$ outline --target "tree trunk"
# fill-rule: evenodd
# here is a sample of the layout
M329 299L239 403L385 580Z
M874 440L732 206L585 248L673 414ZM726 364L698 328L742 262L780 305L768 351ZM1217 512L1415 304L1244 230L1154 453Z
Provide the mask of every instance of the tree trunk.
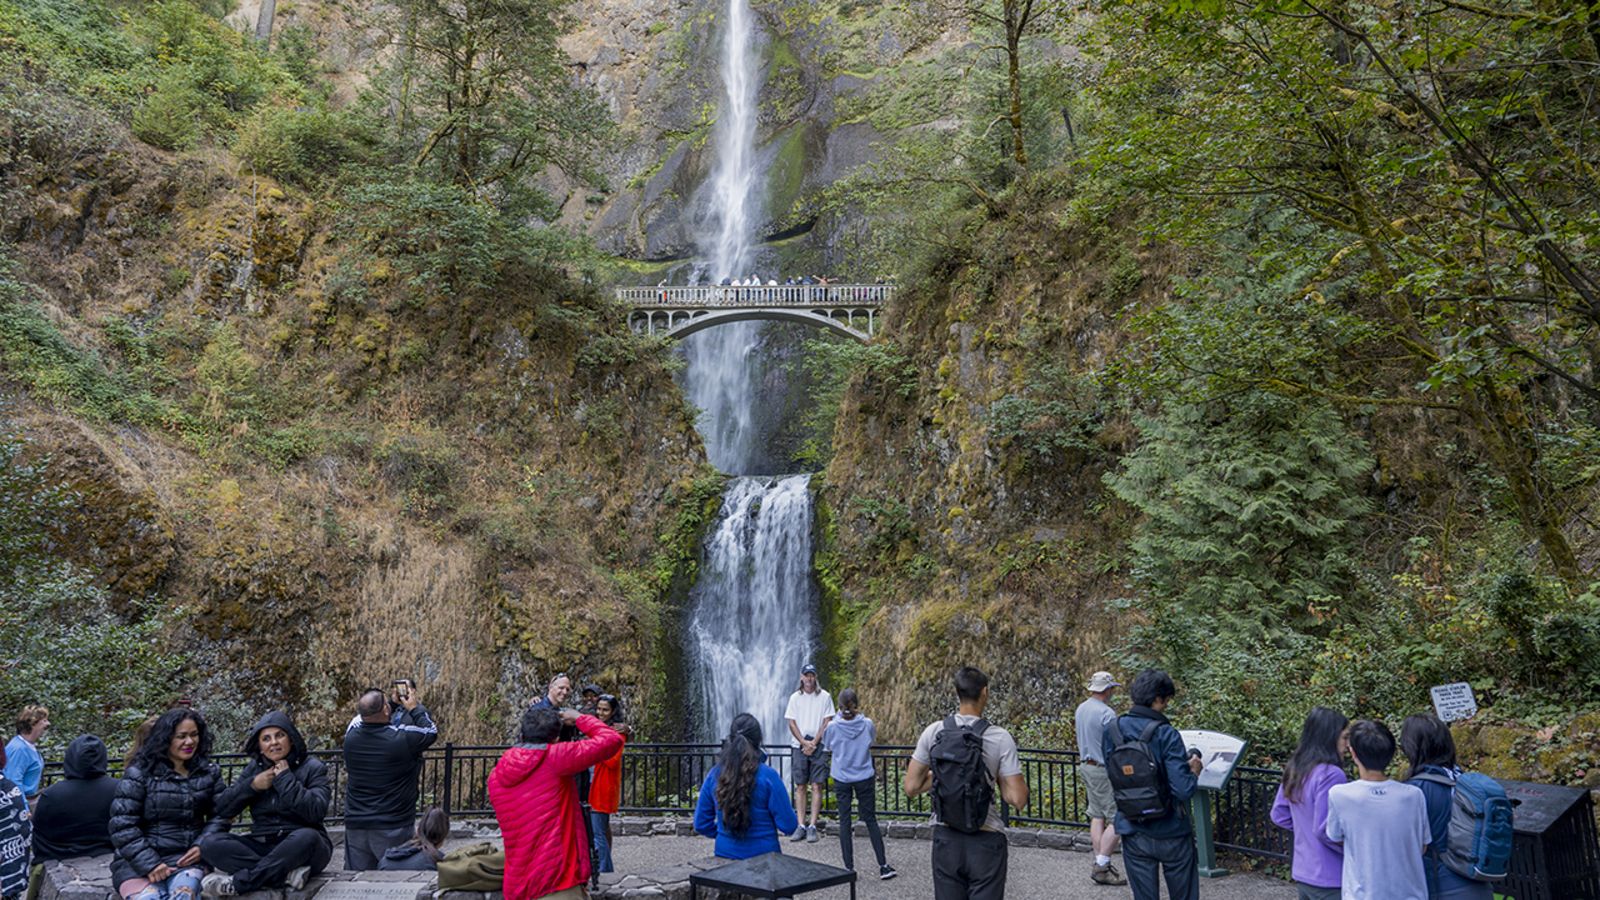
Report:
M1007 117L1011 128L1015 163L1021 168L1025 170L1028 164L1027 154L1023 138L1023 121L1022 92L1020 72L1020 33L1016 25L1008 21L1007 26L1008 77L1009 85L1009 112Z

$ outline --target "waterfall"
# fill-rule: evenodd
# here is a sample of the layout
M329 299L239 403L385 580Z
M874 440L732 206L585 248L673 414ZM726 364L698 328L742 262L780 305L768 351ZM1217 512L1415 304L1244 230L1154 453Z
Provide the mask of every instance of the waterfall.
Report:
M787 743L788 735L783 716L786 700L798 682L799 671L811 654L815 619L815 600L812 585L812 507L808 474L775 478L750 477L734 479L725 493L718 526L705 542L704 564L691 595L688 633L691 680L697 690L703 729L708 737L725 735L734 715L748 711L760 720L767 743Z
M709 329L685 339L685 390L702 415L699 425L710 461L721 471L738 476L727 486L716 528L705 540L699 579L691 591L686 629L687 652L699 737L720 740L737 714L748 711L760 720L768 743L787 743L784 704L813 648L816 614L812 574L812 503L807 475L776 477L754 471L764 456L755 411L761 402L756 356L761 345L761 323L738 323ZM708 221L713 224L701 235L704 273L713 283L752 275L754 234L760 207L756 161L758 40L748 0L728 0L721 50L723 101L717 125Z

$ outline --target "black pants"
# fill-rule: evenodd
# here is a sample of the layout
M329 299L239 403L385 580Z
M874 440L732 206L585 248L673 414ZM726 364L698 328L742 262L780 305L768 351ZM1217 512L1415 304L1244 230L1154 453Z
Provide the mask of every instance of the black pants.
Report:
M861 819L865 824L880 868L887 864L884 843L875 812L874 777L855 782L834 782L840 827L840 840L844 867L853 870L852 798L858 807Z
M232 875L236 891L241 894L264 888L278 888L285 885L287 873L296 868L307 865L315 875L326 868L332 857L331 841L323 834L312 828L300 828L278 836L249 836L226 833L215 833L200 839L202 859L214 868Z
M932 843L934 900L1000 900L1004 896L1008 856L1008 843L1005 834L997 832L964 833L944 826L936 826Z
M1164 871L1168 897L1172 900L1199 900L1199 886L1195 842L1192 833L1170 838L1159 838L1137 833L1122 836L1122 850L1124 865L1134 900L1160 900L1158 876Z

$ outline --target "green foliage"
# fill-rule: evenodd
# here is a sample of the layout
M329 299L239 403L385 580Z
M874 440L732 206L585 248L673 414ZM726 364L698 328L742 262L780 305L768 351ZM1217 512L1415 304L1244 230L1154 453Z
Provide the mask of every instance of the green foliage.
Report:
M307 184L319 176L332 174L343 164L360 159L371 142L355 118L321 108L289 108L277 106L262 106L242 125L234 142L234 152L245 162L260 172L286 181Z
M187 660L168 638L183 611L162 609L156 604L136 606L127 619L112 612L102 591L83 570L55 558L52 540L62 515L75 498L50 481L43 462L23 462L24 443L13 433L0 427L0 623L0 665L6 674L0 681L0 708L17 709L28 703L42 703L51 709L53 750L81 732L96 732L114 741L173 695Z
M573 23L559 0L466 0L460 3L437 0L401 0L396 20L408 23L395 38L399 48L391 69L375 82L377 93L367 99L375 113L387 121L395 162L408 165L424 177L452 184L519 217L531 214L548 216L554 212L533 179L550 165L595 185L602 181L591 164L612 126L595 93L579 84L568 70L568 58L556 42Z
M471 194L454 185L413 178L386 178L380 173L372 173L351 190L349 214L355 237L369 249L389 258L422 302L462 293L487 291L495 282L501 260L511 255L510 230L492 207L476 201Z
M1076 373L1058 360L1038 360L1029 365L1022 391L1004 396L989 408L991 436L1003 446L1009 446L1024 455L1029 463L1048 465L1097 449L1094 440L1102 420L1102 397L1094 378Z
M815 386L812 396L812 404L803 414L803 426L806 436L796 457L799 461L817 469L824 467L832 452L833 429L847 388L854 384L859 389L904 401L912 397L916 391L918 371L903 349L891 341L879 341L867 344L825 339L806 340L804 366L806 375Z

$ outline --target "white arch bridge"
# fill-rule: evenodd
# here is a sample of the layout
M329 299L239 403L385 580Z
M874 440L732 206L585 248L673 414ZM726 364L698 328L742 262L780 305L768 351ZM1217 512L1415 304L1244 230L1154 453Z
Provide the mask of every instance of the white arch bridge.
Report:
M721 324L756 320L797 322L838 332L865 343L880 327L883 308L896 289L892 284L831 284L813 285L654 287L627 287L615 289L618 300L630 306L629 327L637 333L658 334L677 339Z

